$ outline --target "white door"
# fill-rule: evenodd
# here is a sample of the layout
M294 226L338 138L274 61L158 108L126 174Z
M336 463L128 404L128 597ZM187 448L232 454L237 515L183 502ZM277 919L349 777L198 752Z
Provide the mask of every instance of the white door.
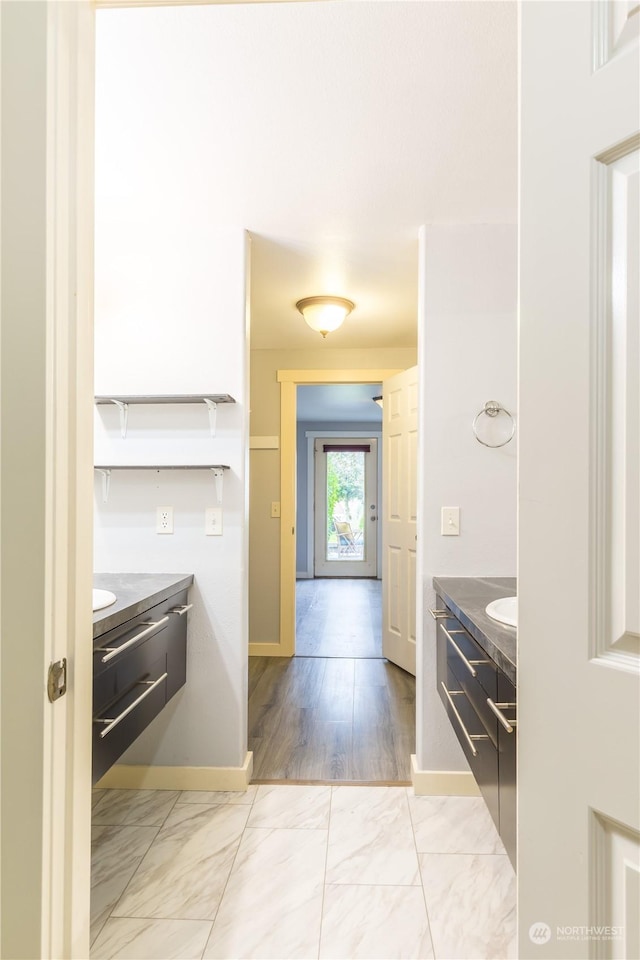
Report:
M386 380L383 385L383 477L382 520L383 654L387 658L415 676L416 670L416 585L417 579L416 556L418 404L418 368L414 367Z
M315 552L314 575L318 577L375 577L377 572L377 539L378 517L377 482L377 439L366 438L319 438L315 440L314 548Z
M640 137L638 31L640 16L637 2L522 3L521 12L520 280L519 509L519 957L530 958L640 957L640 459L639 241Z
M94 4L86 3L10 3L1 5L2 161L2 428L0 461L2 552L2 621L0 635L2 683L0 844L2 848L1 921L0 955L5 958L89 957L91 754L91 611L93 482L92 478L93 64ZM48 666L64 658L68 663L67 694L51 703L47 695Z

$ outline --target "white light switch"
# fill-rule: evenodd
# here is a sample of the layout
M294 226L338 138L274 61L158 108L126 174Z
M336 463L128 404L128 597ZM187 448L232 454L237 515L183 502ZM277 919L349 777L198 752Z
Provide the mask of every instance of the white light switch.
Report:
M441 535L446 536L458 536L460 533L460 507L441 507Z
M275 502L275 501L271 503L271 518L280 518L281 514L280 506L280 502Z
M207 508L205 514L205 532L207 536L221 536L223 532L223 525L222 508L216 507Z

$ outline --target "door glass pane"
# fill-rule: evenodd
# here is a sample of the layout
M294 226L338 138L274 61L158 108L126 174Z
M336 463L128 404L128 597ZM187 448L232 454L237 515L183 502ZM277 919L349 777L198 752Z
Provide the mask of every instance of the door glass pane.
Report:
M326 453L327 471L327 519L326 560L331 561L362 561L364 557L365 515L365 453L361 451L332 451Z

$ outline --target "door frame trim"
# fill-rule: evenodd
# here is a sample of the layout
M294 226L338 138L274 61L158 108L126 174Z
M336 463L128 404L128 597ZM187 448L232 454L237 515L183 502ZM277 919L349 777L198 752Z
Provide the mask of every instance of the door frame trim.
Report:
M2 567L3 712L13 722L3 724L0 739L4 773L19 769L30 784L27 795L18 777L3 776L1 833L3 867L14 882L2 886L0 901L2 920L1 956L89 957L90 910L91 716L92 676L91 622L93 481L93 401L94 37L95 11L90 0L71 4L15 5L10 18L2 11L3 51L2 73L9 95L2 119L4 184L13 190L13 204L3 204L2 320L3 342L2 397L12 414L3 424L2 455L3 552L12 559ZM50 704L46 693L48 664L64 658L70 666L66 696ZM17 116L28 116L18 138L14 137ZM20 49L20 68L7 49ZM19 289L28 276L28 297Z
M377 369L314 369L277 370L277 379L281 387L280 480L281 522L280 555L280 629L279 644L269 644L269 648L277 648L277 653L261 649L260 654L291 657L295 655L295 593L296 571L296 439L297 385L304 385L375 383L380 382L400 372L402 368Z

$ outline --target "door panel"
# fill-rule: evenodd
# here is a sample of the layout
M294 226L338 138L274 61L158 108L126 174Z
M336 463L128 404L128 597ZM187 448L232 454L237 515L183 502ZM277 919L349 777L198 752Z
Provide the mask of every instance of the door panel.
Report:
M360 438L317 438L314 445L315 466L314 503L315 544L314 575L320 577L375 577L377 573L377 539L378 517L377 482L377 439L364 437Z
M417 610L416 606L417 596L416 592L417 580L417 555L415 549L410 549L408 553L408 567L407 590L408 592L407 601L409 621L409 629L408 638L410 643L416 644L416 632Z
M401 554L398 548L391 547L386 551L387 561L387 572L388 607L386 621L388 631L396 637L401 639L400 590L400 580Z
M640 859L640 467L638 260L640 114L638 33L640 9L636 3L596 0L592 3L521 3L521 90L519 308L519 622L518 831L519 956L556 959L637 956Z
M383 652L385 657L414 675L416 670L416 537L417 487L417 402L418 368L414 367L384 381L383 388L383 473L384 478L382 503L383 573Z
M388 493L389 501L388 514L391 519L401 521L402 484L401 474L402 466L402 438L401 434L397 433L389 435L388 442L388 476L389 484Z
M594 542L597 566L594 570L596 611L595 654L616 663L639 666L640 643L640 467L638 451L640 447L640 350L638 324L638 295L640 252L638 234L640 163L639 139L636 135L619 147L598 158L596 171L599 214L595 238L600 247L598 277L603 296L597 316L598 344L596 379L597 387L595 417L596 441L593 464L595 484Z

